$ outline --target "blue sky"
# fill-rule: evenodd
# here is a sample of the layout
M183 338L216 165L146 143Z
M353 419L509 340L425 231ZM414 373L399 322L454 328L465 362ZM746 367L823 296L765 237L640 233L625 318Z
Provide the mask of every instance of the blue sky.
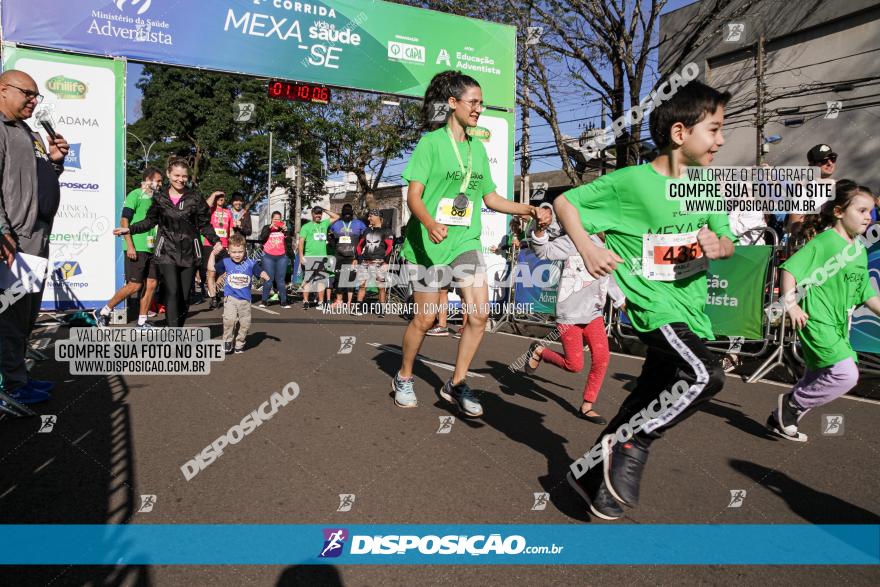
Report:
M563 133L573 136L578 136L583 131L584 117L594 117L593 121L597 123L600 110L599 104L588 102L593 96L563 98L556 103L560 120L565 123L560 125ZM562 168L558 157L542 157L538 155L554 152L551 129L543 120L533 114L531 121L531 138L533 157L531 172L555 170ZM141 93L135 86L141 75L143 68L141 64L129 61L128 65L127 84L127 99L126 110L128 123L136 121L140 116ZM386 180L398 180L407 160L392 161L386 171ZM670 0L664 9L663 13L675 10L693 2L693 0ZM520 139L519 125L521 120L517 112L517 126L516 141ZM515 173L520 172L518 159L515 163ZM656 64L656 54L652 60ZM645 80L648 84L654 80ZM606 117L606 125L610 122Z

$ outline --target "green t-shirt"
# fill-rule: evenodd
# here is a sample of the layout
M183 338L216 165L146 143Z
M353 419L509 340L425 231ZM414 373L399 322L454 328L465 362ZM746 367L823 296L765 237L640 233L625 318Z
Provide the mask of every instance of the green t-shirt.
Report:
M406 228L406 239L402 252L405 260L425 266L447 265L464 252L481 249L481 220L482 198L497 189L491 177L488 157L483 143L475 138L456 143L464 166L468 166L468 153L472 148L472 163L473 171L465 192L470 203L469 226L443 223L444 215L456 222L448 213L451 201L459 194L464 175L453 149L445 126L422 136L402 176L408 183L418 182L426 186L422 198L429 215L448 226L447 237L437 245L431 241L426 228L415 215L410 218Z
M304 256L310 257L317 256L323 257L327 255L327 233L330 223L330 219L324 219L318 223L310 222L301 227L300 233L300 237L304 239Z
M701 338L714 340L711 324L705 310L707 295L706 270L701 270L688 276L669 281L650 280L644 276L650 269L643 262L644 235L678 235L696 232L705 224L720 237L725 236L735 243L736 239L730 230L727 215L703 213L686 214L679 212L680 202L666 199L667 177L659 174L650 163L621 169L565 193L565 197L578 209L584 228L591 234L605 232L606 247L625 260L615 271L615 278L627 298L627 313L635 329L641 332L651 331L669 323L682 322ZM680 256L682 247L674 247L673 252ZM651 258L662 264L662 255ZM661 247L655 243L652 250L660 251Z
M794 277L798 285L805 287L805 294L798 304L808 316L805 328L799 332L806 366L811 370L827 367L847 358L858 359L849 341L849 320L851 309L876 295L871 285L867 268L867 253L865 247L857 240L851 244L833 229L828 229L816 236L781 266Z
M153 197L144 193L140 187L131 191L126 197L124 201L123 207L133 210L133 216L129 224L133 224L144 219L153 202ZM136 251L148 253L152 253L154 245L155 238L158 228L154 227L148 232L131 235Z

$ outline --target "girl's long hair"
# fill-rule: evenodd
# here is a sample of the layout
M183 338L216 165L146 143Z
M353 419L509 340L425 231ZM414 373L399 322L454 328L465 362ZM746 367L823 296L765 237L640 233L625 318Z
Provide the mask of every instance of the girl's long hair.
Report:
M833 225L835 221L834 210L839 207L841 211L846 210L857 195L866 195L874 199L874 195L868 187L861 185L850 179L841 179L835 183L835 198L822 206L817 214L807 216L802 226L801 233L805 242L810 240L825 229Z
M426 90L423 103L422 116L423 129L434 130L445 125L449 117L448 102L449 97L460 98L469 87L481 87L479 83L472 77L455 70L448 70L434 75ZM441 120L437 120L441 108L447 113Z

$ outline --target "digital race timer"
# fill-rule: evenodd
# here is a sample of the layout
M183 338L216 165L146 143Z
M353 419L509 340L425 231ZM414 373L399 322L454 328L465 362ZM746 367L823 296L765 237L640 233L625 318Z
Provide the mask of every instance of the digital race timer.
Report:
M268 95L272 98L311 103L328 104L331 98L330 88L325 86L300 82L294 82L275 80L270 80L268 87Z

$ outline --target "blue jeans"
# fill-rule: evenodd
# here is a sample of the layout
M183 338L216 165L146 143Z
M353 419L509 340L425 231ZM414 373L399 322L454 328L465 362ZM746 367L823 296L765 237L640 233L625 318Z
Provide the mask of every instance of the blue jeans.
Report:
M287 304L287 295L285 282L286 274L289 262L289 258L285 255L276 255L264 254L261 262L264 270L271 278L263 284L262 300L264 303L268 301L271 291L274 282L279 292L280 302L283 305Z

